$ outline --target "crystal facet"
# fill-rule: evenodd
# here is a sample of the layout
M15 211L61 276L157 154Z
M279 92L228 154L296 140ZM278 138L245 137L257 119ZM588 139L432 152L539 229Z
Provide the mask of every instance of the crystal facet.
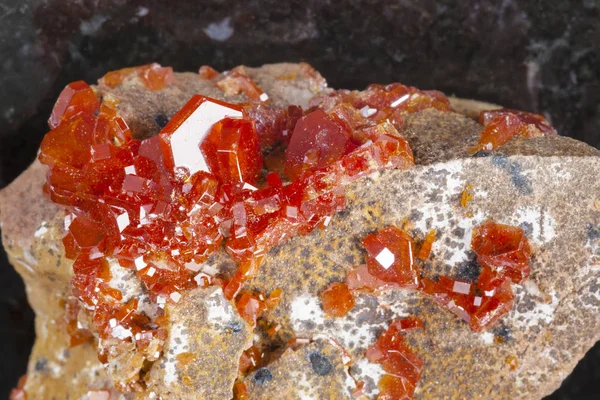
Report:
M341 317L347 314L354 306L355 302L352 294L345 283L334 282L323 290L320 295L323 309L327 315L338 317Z
M490 151L501 146L515 136L520 136L526 138L532 138L558 134L542 115L534 114L521 111L506 109L499 109L501 110L482 111L479 116L479 121L484 127L481 133L481 137L477 145L468 148L470 153L475 153L481 150Z
M240 107L225 103L198 95L194 95L182 109L172 117L168 124L163 128L159 134L166 166L175 172L176 169L185 168L190 175L202 171L210 173L207 161L200 148L201 144L209 133L214 124L226 118L240 118L244 116Z

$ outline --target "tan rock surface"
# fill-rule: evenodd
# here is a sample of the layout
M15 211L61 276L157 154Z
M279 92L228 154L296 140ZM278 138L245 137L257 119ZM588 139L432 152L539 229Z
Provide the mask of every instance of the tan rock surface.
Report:
M168 304L166 310L170 320L169 329L169 336L162 358L152 366L147 379L149 383L147 395L154 393L161 398L194 399L199 398L209 400L230 398L232 393L231 389L238 373L238 364L231 360L239 360L243 350L252 345L252 328L241 318L232 304L225 299L221 288L210 288L208 289L195 289L185 294L177 304Z
M268 293L277 286L285 289L282 303L264 318L283 326L276 338L268 339L259 329L256 334L271 347L283 346L290 337L334 338L355 357L350 373L357 379L366 381L366 394L373 397L380 368L367 362L361 355L393 318L414 314L425 321L425 329L410 334L406 340L424 361L423 376L415 395L420 398L539 398L556 388L588 348L600 338L600 186L600 151L567 138L557 137L511 141L494 153L469 157L463 148L476 142L480 126L462 115L429 110L410 116L403 130L414 151L417 166L411 170L373 174L348 188L348 209L334 218L329 228L291 241L269 252L260 274L248 287ZM334 320L323 315L317 295L329 282L343 280L348 269L364 261L359 242L364 235L386 225L408 223L412 233L419 238L432 228L439 232L426 273L474 278L478 271L469 247L471 227L486 218L523 227L535 247L531 278L523 285L514 285L517 296L514 309L488 333L472 333L461 321L415 292L391 289L378 296L361 294L353 311L346 317ZM38 339L30 363L26 390L35 398L77 398L107 382L91 345L71 349L72 356L60 364L60 353L65 350L66 336L57 327L62 317L61 299L67 294L71 263L65 259L60 241L65 214L40 194L45 170L36 162L14 183L0 194L0 218L4 243L11 261L26 281L30 301L37 315L36 328ZM317 342L293 352L288 350L268 368L273 378L266 389L248 381L251 398L268 398L268 394L281 393L299 383L294 371L307 371L306 355ZM122 113L128 115L128 124L146 124L149 135L156 110L171 116L173 111L162 109L158 94L138 94L149 98L139 115L125 107L142 99L121 94ZM162 387L165 371L161 365L171 357L167 351L150 369L148 384L157 393L190 393L177 377L175 387ZM275 100L285 102L302 102L315 85L291 82L290 97L282 85L266 91ZM221 252L206 263L229 277L235 265ZM35 368L38 359L47 359L59 367L57 374L72 377L71 384ZM174 306L170 321L202 324L203 312L187 314ZM346 376L335 352L326 345L322 351L332 364L332 377ZM231 377L240 349L236 341L218 368L227 368ZM458 199L466 184L472 184L475 197L466 209L460 207ZM202 309L202 294L187 294L198 301L189 307ZM204 357L213 357L223 352L222 341ZM518 364L515 370L508 368L507 357L516 357ZM346 379L343 393L350 393L354 382ZM98 375L83 372L88 364ZM224 383L224 393L231 393L231 385ZM214 330L210 340L221 340ZM197 341L198 351L207 343ZM206 387L222 379L215 377Z

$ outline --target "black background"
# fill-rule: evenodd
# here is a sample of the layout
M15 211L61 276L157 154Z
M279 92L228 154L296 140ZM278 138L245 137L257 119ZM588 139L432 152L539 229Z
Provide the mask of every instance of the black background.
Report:
M34 159L40 140L47 129L46 122L54 100L68 82L81 79L93 83L108 70L155 61L179 71L196 70L202 64L209 64L221 71L242 63L251 66L280 61L307 61L323 74L332 87L363 88L369 83L398 81L425 89L439 89L450 95L477 99L544 114L561 133L600 147L600 0L562 1L471 0L441 1L280 1L202 1L48 0L44 1L0 0L0 188L11 182ZM0 254L0 398L6 398L10 389L25 371L27 359L34 338L32 313L27 304L21 280L8 264L4 252ZM598 399L600 395L600 347L598 343L579 364L573 373L550 399Z

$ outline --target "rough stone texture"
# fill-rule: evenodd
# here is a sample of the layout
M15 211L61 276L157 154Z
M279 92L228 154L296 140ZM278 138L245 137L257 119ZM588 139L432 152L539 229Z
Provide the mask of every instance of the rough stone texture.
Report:
M165 399L175 398L183 400L200 398L209 400L226 399L231 397L233 384L238 374L238 364L231 360L239 360L243 350L252 344L251 327L241 318L232 304L225 299L221 288L211 288L207 289L196 289L185 294L177 304L170 304L165 308L171 322L169 326L169 337L162 358L151 367L147 379L150 383L145 397L155 395ZM181 354L188 355L192 360L183 360Z
M313 342L303 346L297 350L289 348L275 361L266 367L249 374L245 380L250 398L255 399L268 400L282 398L292 400L315 399L332 400L353 399L352 392L355 386L354 380L348 373L347 368L344 364L341 350L324 339L318 339Z
M348 209L334 218L329 228L289 242L269 252L259 276L248 284L250 288L267 292L279 286L285 290L282 303L264 318L268 322L278 322L283 326L276 337L269 340L259 328L257 338L276 349L295 336L333 338L355 358L350 373L366 382L368 395L372 396L380 370L362 357L364 351L393 318L412 314L424 319L425 329L407 335L408 344L424 359L423 377L417 390L417 398L538 398L554 390L588 348L598 339L600 297L598 290L600 270L600 181L600 151L562 137L537 139L536 147L515 139L496 151L468 159L463 147L475 142L480 127L464 115L427 111L410 116L403 130L413 147L418 166L408 171L392 171L371 175L348 188ZM514 286L517 296L515 308L488 333L471 333L462 322L417 293L399 290L386 291L381 296L359 295L356 308L346 317L333 320L323 315L317 295L332 280L344 280L347 269L364 261L359 241L366 234L388 224L405 224L416 237L423 237L431 227L439 232L425 273L475 278L478 272L469 248L471 228L488 217L524 228L535 247L531 278L522 286ZM31 304L38 313L38 331L50 330L58 336L65 335L55 328L61 316L60 303L39 294L65 296L70 269L60 247L63 213L38 193L45 174L37 162L22 177L0 194L0 218L5 246L13 263L28 283ZM104 383L102 374L96 379L80 374L69 388L51 376L34 371L37 358L52 359L58 348L52 337L41 335L29 368L28 391L62 398L66 390L74 398L86 392L88 386ZM288 351L271 366L277 368L279 379L272 379L267 393L279 393L299 382L285 366L301 364L285 360L295 357ZM167 368L160 366L172 356L168 354L155 363L148 382L156 390L177 390L185 396L185 386L170 389L160 386ZM230 276L234 264L221 252L206 263ZM474 187L474 199L465 210L459 206L459 196L467 183ZM343 376L343 367L331 360L333 376ZM516 357L519 365L513 372L506 363L508 356ZM232 354L220 367L236 365L238 360ZM192 316L174 307L177 321ZM262 391L251 383L250 388L260 398ZM94 359L90 346L87 357ZM200 322L202 312L194 314ZM495 335L503 339L496 344ZM222 351L218 346L209 351Z
M478 120L480 111L484 111L497 109L504 108L496 104L488 103L476 100L459 98L455 97L449 97L449 99L452 109L459 113L467 116L475 120Z

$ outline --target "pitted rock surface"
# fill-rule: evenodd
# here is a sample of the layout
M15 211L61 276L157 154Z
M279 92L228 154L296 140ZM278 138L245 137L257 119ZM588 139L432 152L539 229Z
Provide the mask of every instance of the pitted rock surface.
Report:
M265 368L260 369L248 376L245 381L250 399L262 399L267 400L281 398L292 400L315 399L339 400L344 399L353 399L352 392L355 388L354 379L348 374L348 369L344 364L341 350L326 340L321 339L303 346L299 350L288 349L275 361Z
M390 171L366 177L348 188L348 209L334 217L328 229L291 240L269 252L258 277L248 283L248 288L268 293L279 286L284 292L281 304L263 318L282 325L276 337L269 337L258 327L256 339L284 353L257 376L258 370L245 378L251 399L288 392L302 399L298 386L300 372L325 397L332 393L343 399L352 384L332 339L348 351L354 360L349 372L355 379L364 381L367 398L374 398L381 367L367 362L363 353L394 318L412 315L423 319L425 328L406 335L407 344L424 360L423 375L416 392L416 398L536 399L556 388L590 346L600 338L600 233L600 152L580 142L558 136L530 140L514 139L493 152L469 157L464 148L476 142L481 126L463 115L426 110L408 117L402 132L410 142L418 165L409 171ZM422 239L430 229L437 229L437 239L425 268L426 276L446 275L475 280L479 272L470 248L471 229L486 218L523 227L534 248L531 277L522 285L515 285L515 308L486 333L472 333L463 322L418 293L404 290L388 290L379 295L358 294L355 308L345 318L328 318L322 311L318 295L331 281L344 281L347 270L365 261L360 242L363 236L387 225L403 225L416 237ZM4 244L11 261L26 281L30 303L36 312L37 341L30 362L26 389L32 398L79 398L91 389L110 388L110 381L90 344L67 350L67 336L60 326L71 273L71 261L66 259L60 240L64 232L64 212L40 194L46 170L36 161L19 179L0 193L0 216ZM157 398L194 398L212 387L216 398L229 399L240 352L249 342L246 324L216 326L208 322L207 302L219 292L200 290L185 294L178 304L169 306L169 347L146 374L149 391L138 395L142 398L154 392ZM159 131L158 113L168 118L195 92L222 98L214 87L193 74L182 74L173 93L149 92L133 79L114 90L97 86L98 93L120 99L120 110L139 138ZM248 71L276 104L301 104L325 86L320 80L298 74L295 79L281 80L276 77L290 76L290 70L306 71L298 65L277 65ZM174 342L179 324L186 324L186 334L193 339L187 343L197 360L210 360L191 364L184 368L170 366L178 343ZM204 265L206 271L218 271L228 279L236 266L222 251ZM123 276L117 285L127 285L133 296L146 296L136 278ZM475 196L465 209L459 205L460 194L469 183ZM315 339L295 352L285 344L293 337ZM320 354L332 364L328 375L323 360L311 354ZM163 381L175 370L173 381L167 385ZM331 393L319 381L332 382ZM518 360L516 368L510 369L509 358ZM239 320L234 307L231 320Z
M195 399L223 399L230 398L232 393L231 389L238 373L238 364L230 360L239 360L243 350L251 345L252 340L250 327L239 315L233 305L225 299L221 288L210 288L206 289L195 289L185 294L177 304L168 304L166 310L169 320L169 335L162 358L154 363L148 374L148 384L147 396L155 395L160 398Z

